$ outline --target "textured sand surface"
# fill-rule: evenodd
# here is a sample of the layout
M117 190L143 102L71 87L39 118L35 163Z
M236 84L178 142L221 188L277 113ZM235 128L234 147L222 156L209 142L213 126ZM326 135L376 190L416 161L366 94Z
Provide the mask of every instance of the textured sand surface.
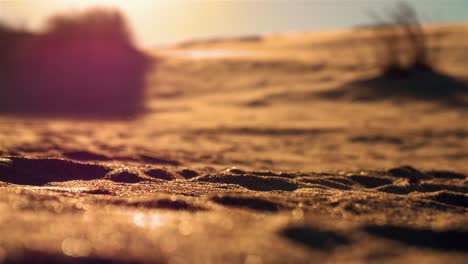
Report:
M184 44L153 52L163 60L148 78L146 113L134 120L74 120L4 115L0 118L0 263L382 263L465 263L468 256L468 126L466 105L444 100L426 100L404 96L388 97L377 92L364 101L352 94L339 93L343 87L353 87L379 74L372 50L372 39L365 33L343 32L318 34L301 33ZM468 26L431 27L432 44L439 57L437 68L460 82L467 79ZM456 95L463 103L464 95Z

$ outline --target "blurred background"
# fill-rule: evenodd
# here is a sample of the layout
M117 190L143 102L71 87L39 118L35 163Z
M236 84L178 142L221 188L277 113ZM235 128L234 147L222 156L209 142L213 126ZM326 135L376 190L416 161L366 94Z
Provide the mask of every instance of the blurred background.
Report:
M260 0L220 1L198 0L47 0L0 0L0 21L30 29L40 29L47 17L56 13L62 13L66 11L73 11L96 6L117 7L127 16L139 42L144 45L151 45L200 38L289 31L324 30L352 27L358 25L365 25L375 22L366 12L372 10L382 11L395 4L397 0ZM468 19L468 0L406 0L421 14L425 14L421 18L422 22L441 23L463 21Z
M285 170L377 169L405 164L431 169L436 162L442 167L466 169L468 89L466 83L467 40L468 0L408 0L406 6L395 0L272 0L240 1L175 0L169 1L129 0L0 0L0 152L5 155L63 157L81 160L115 160L125 162L179 164L220 169L232 166L254 169ZM383 28L381 23L388 23L395 27ZM177 45L157 45L185 41ZM280 34L261 34L274 31Z

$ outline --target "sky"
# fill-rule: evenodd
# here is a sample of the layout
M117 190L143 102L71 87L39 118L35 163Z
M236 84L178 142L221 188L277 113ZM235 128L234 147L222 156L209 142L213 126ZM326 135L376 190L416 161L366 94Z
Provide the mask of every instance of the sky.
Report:
M318 31L347 28L371 22L369 11L383 13L400 0L0 0L0 20L7 23L36 30L41 28L45 23L47 17L55 13L79 11L90 7L105 6L118 8L126 14L137 41L142 45L153 45L171 42L222 36L233 36L280 32L299 31ZM418 12L424 21L434 23L468 21L468 0L407 0Z

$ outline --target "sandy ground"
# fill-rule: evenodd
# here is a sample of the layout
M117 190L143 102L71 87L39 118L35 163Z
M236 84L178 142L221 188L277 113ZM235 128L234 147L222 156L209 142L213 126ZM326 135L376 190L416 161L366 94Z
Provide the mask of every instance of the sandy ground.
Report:
M379 74L369 34L344 31L317 34L295 33L189 43L147 51L161 58L158 68L148 77L147 112L135 120L74 120L40 117L0 116L0 201L0 263L353 263L465 263L468 256L468 179L468 137L467 108L437 100L430 101L404 97L374 97L368 101L345 96L328 98L319 95ZM434 50L438 49L437 69L459 80L467 77L468 26L460 25L431 27Z

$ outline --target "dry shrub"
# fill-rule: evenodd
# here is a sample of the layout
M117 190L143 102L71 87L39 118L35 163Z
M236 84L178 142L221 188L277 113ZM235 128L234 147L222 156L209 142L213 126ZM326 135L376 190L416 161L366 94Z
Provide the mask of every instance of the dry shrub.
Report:
M351 41L347 41L348 47L352 45L352 53L358 54L361 64L371 56L380 74L371 78L353 81L335 89L317 93L323 99L342 99L354 101L372 101L392 99L399 102L403 100L411 102L418 100L431 101L443 104L450 107L468 108L468 86L465 80L457 78L437 70L435 66L438 59L444 59L438 56L440 50L429 44L435 40L440 41L441 34L436 35L427 33L421 24L413 7L406 3L401 2L383 18L375 13L371 14L376 22L370 29L366 28L352 37ZM360 53L359 51L368 46L372 44L372 50L376 53Z
M405 2L400 2L391 10L387 14L384 18L375 13L370 13L376 22L378 32L376 40L376 55L378 66L386 76L402 77L406 76L415 70L432 70L435 58L431 55L428 38L421 24L415 9L409 4Z

